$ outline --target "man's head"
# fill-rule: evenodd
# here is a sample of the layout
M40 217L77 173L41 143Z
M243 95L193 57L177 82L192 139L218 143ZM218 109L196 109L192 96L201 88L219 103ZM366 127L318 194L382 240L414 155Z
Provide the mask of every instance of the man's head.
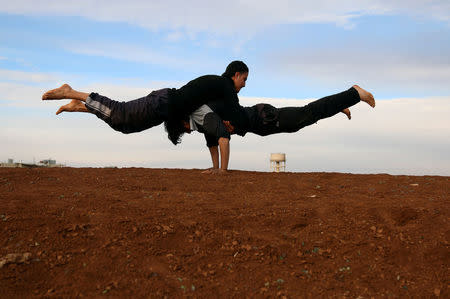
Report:
M240 89L245 86L249 71L249 70L247 66L244 62L240 61L233 61L227 66L226 71L221 75L229 78L233 80L236 92L239 93Z

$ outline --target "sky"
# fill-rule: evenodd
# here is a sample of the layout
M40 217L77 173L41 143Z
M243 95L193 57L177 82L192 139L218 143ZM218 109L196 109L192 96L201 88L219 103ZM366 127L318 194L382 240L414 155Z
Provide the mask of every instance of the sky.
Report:
M287 171L300 172L312 171L450 176L450 1L345 1L302 1L280 0L276 2L260 0L195 1L82 0L78 1L26 0L0 1L0 162L12 158L17 161L30 162L50 158L74 167L104 167L208 168L211 164L208 150L201 134L184 135L182 145L172 146L161 126L136 134L125 135L114 131L93 115L78 113L53 114L65 101L42 102L41 94L66 82L79 91L97 92L116 100L126 101L141 97L156 89L168 87L176 88L203 74L222 74L228 63L234 60L243 60L250 68L247 85L239 94L241 104L247 106L262 102L278 106L302 106L313 100L346 90L355 83L372 92L377 100L376 109L360 103L351 108L352 120L348 121L342 113L294 133L264 137L248 134L244 137L233 136L231 142L230 169L269 171L269 155L274 152L287 153Z

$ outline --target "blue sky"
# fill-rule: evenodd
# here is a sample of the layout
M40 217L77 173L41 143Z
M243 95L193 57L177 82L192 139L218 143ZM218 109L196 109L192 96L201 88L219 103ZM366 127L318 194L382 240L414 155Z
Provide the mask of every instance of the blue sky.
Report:
M314 99L344 90L356 83L369 90L381 101L413 99L420 99L425 106L448 105L450 92L450 3L446 1L314 1L277 1L277 5L264 1L193 1L188 4L184 1L49 1L0 1L0 117L9 121L0 123L0 137L9 142L0 151L0 160L13 157L26 160L33 156L47 154L35 143L20 143L13 135L13 128L36 129L34 124L20 119L25 117L41 123L56 117L50 112L56 110L59 103L42 103L39 99L44 91L66 83L84 91L96 91L121 100L130 100L144 95L153 89L165 87L179 87L195 77L205 74L221 74L229 62L236 59L245 61L251 70L247 85L240 93L241 101L275 101L282 99L299 99L294 104L302 105L301 99ZM182 153L176 148L172 165L161 163L156 166L205 167L209 161L209 157L181 159ZM439 123L440 135L449 137L449 121L428 115L430 121ZM435 142L423 155L450 150L449 142ZM371 166L349 169L338 165L330 170L371 172ZM59 126L72 131L70 119L78 119L73 115L63 117L70 120L57 122ZM251 141L237 141L237 149L252 148ZM81 119L105 129L99 121L83 115ZM84 166L85 156L65 160ZM157 147L172 149L170 144L162 138ZM30 153L17 149L16 144L26 144ZM392 126L400 126L408 120L389 121ZM47 152L54 157L64 157L63 152L55 151ZM444 164L432 160L446 170L450 162L444 157ZM139 159L133 162L125 159L123 165L139 165ZM118 163L119 160L104 158L104 163ZM192 153L199 142L196 136L192 145ZM262 170L255 160L250 168ZM42 132L51 132L51 127L42 126ZM34 139L24 132L22 139ZM380 136L379 145L387 150ZM201 140L197 147L205 147ZM235 159L248 160L238 155ZM426 131L426 122L422 129Z

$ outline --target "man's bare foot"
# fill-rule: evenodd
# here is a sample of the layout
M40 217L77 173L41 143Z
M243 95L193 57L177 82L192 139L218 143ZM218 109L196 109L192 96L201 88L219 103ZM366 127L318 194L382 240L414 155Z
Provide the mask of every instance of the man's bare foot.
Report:
M369 92L363 89L357 85L353 85L353 89L354 88L357 90L360 97L361 101L365 102L371 106L371 107L375 107L375 100L372 94Z
M85 105L85 104L78 100L73 100L68 104L64 105L60 107L56 113L56 115L60 114L62 112L89 112Z
M73 89L67 84L63 84L61 87L45 92L42 97L42 100L48 100L65 99L70 98L70 93Z
M209 174L223 174L228 173L228 171L223 169L217 168L210 168L208 169L203 171L200 173Z
M341 111L341 112L345 114L348 118L350 121L351 117L351 113L349 109L347 108Z

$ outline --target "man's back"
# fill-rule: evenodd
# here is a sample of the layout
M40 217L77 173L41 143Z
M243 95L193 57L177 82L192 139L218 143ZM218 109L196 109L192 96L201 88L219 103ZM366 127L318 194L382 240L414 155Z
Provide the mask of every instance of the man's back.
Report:
M202 105L210 101L215 101L222 102L227 106L236 106L239 102L236 91L234 89L233 82L229 79L225 77L214 75L206 75L197 78L189 82L185 85L178 89L174 89L171 91L169 105L169 118L176 117L177 119L184 118L190 114Z

